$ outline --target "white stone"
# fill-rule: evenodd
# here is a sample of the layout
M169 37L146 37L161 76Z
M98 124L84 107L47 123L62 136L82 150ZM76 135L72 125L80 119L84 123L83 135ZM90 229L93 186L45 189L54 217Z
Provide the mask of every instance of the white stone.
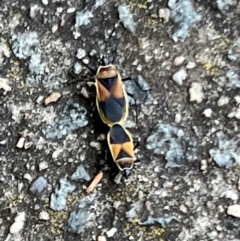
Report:
M26 216L25 212L22 212L20 213L16 216L15 221L11 226L10 229L10 233L14 235L16 235L20 233L20 232L23 228L25 222Z
M202 89L202 85L200 84L201 83L193 82L189 90L190 98L191 103L192 101L196 101L197 103L201 103L204 97L204 94Z
M45 211L41 211L38 216L39 220L49 220L50 218L50 217L49 213Z
M170 13L171 14L169 9L167 8L161 8L160 10L159 8L159 13L158 14L160 19L163 19L165 23L169 22L170 17Z
M56 24L52 26L52 33L55 33L58 29L58 24Z
M86 55L86 51L83 49L78 49L76 57L79 59L83 59Z
M176 123L180 123L181 119L181 114L179 113L178 112L175 116L175 121Z
M72 7L67 9L67 13L71 13L75 12L76 8Z
M183 204L181 204L179 208L181 212L182 211L183 213L187 213L188 212L187 207Z
M82 62L87 65L88 63L89 65L89 59L85 58L81 60L83 61Z
M117 228L114 227L112 228L108 231L106 233L107 237L109 237L109 238L114 236L117 231Z
M32 177L29 173L25 173L24 175L24 179L28 180L30 183L32 181Z
M208 108L209 109L205 109L203 113L206 117L210 118L212 115L212 109Z
M174 63L175 66L179 66L182 65L185 59L185 57L183 56L179 56L175 58L173 63Z
M36 99L36 103L41 104L42 104L43 100L44 100L44 96L40 96Z
M229 98L226 96L221 96L218 101L217 104L219 107L222 106L223 106L229 103Z
M18 148L23 148L25 140L24 136L23 138L22 136L18 141L17 145L15 146Z
M192 69L196 67L196 63L192 61L189 61L186 67L188 69Z
M99 236L97 240L98 241L107 241L106 237L104 236ZM94 238L94 240L95 240L95 239Z
M10 91L11 91L11 87L9 85L9 80L5 78L1 78L0 76L0 89L3 89L4 91L3 95L4 94L5 96L7 92Z
M54 159L55 159L59 156L62 151L59 149L57 149L53 152L52 157Z
M35 18L37 9L38 9L38 5L34 5L30 7L30 13L29 14L31 18Z
M240 205L239 204L236 204L229 206L227 210L227 214L235 217L240 218Z
M240 96L235 96L234 99L237 104L240 104Z
M39 171L40 171L44 170L48 168L48 162L44 161L43 161L39 163Z
M48 5L48 0L42 0L42 4L44 5Z
M173 79L177 84L182 85L183 83L183 79L184 81L187 77L187 73L185 69L181 69L175 73L172 78L173 78Z
M202 161L201 159L201 163L200 170L202 171L206 171L207 169L208 163L207 165L207 160L203 159Z

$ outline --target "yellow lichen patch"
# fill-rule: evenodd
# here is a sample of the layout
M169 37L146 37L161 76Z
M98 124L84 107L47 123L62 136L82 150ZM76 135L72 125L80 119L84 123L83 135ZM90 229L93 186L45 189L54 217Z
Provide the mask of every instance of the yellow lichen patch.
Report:
M10 208L15 207L22 203L24 201L25 195L24 197L23 193L18 194L20 195L12 194L11 196L7 196L8 203L6 203L6 207Z
M204 67L206 70L210 70L213 66L212 64L208 62L208 63L205 64Z
M148 241L156 240L163 241L160 237L165 231L163 228L155 226L142 226L137 223L139 223L139 219L135 218L136 219L133 219L131 223L126 223L125 227L123 230L124 234L127 236L129 236L133 234L137 234L144 233L144 240L150 240Z
M52 226L53 230L54 228L54 233L61 233L63 231L63 227L69 215L65 210L57 211L49 210L50 218L50 222Z
M147 9L147 1L143 1L142 3L139 3L139 1L130 1L128 5L131 10L136 9L134 8L143 9Z
M216 77L221 75L222 71L219 67L215 66L211 68L210 73L211 75Z
M157 227L153 227L152 232L158 236L161 236L165 231L163 228Z
M158 20L157 20L153 18L149 17L147 20L146 25L151 26L156 26L158 24Z
M212 64L213 63L208 62L210 63L206 63L204 66L205 70L207 70L210 75L213 76L220 76L222 72L221 68L217 66Z
M231 40L224 36L214 41L214 45L211 50L213 54L217 54L224 53L228 51L229 47L231 44Z

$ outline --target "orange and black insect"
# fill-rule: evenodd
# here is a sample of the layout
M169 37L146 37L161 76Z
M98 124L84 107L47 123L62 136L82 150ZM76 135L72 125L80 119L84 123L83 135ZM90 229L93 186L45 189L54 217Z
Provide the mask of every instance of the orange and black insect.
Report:
M122 125L118 123L114 123L110 129L110 130L107 136L107 140L108 144L113 160L116 164L118 168L127 179L131 173L135 163L140 161L136 159L134 152L135 147L134 146L132 137L129 131L125 129Z
M112 64L108 64L107 58L103 58L97 72L95 79L96 91L97 91L96 100L96 105L100 116L103 122L109 126L112 126L115 122L122 123L127 119L129 106L128 101L127 94L124 88L121 77L117 68Z
M127 94L124 88L122 81L128 80L129 78L122 79L120 75L119 71L113 63L115 58L115 55L110 63L104 56L100 61L98 69L96 71L88 65L84 64L87 68L91 70L95 75L96 97L96 106L100 117L102 121L106 124L111 127L114 123L118 122L119 123L123 123L127 119L128 115L128 110L129 106Z

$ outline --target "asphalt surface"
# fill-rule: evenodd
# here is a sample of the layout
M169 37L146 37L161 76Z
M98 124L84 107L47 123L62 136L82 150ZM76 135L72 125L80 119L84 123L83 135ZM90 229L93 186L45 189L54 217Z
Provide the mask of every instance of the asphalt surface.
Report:
M2 0L0 11L0 208L0 240L60 240L101 240L98 236L104 236L107 240L125 241L130 240L145 241L240 240L239 171L239 160L240 78L239 65L240 59L239 40L240 3L236 1L190 1L186 0L140 1L32 1L22 0L12 1ZM141 161L129 179L113 180L114 164L108 160L106 141L103 134L108 130L101 123L95 109L95 88L86 82L94 78L93 74L81 64L80 60L86 56L91 66L97 66L97 57L103 54L111 58L117 46L116 63L123 77L131 76L140 82L126 81L125 88L134 94L137 104L135 109L134 100L130 98L130 112L126 126L140 144L135 153ZM93 193L87 194L86 189L100 168L104 171L104 177ZM124 19L118 11L127 11L125 7L119 10L118 6L127 6L129 11ZM45 104L46 100L53 92L57 93L53 102ZM139 87L150 87L150 92Z

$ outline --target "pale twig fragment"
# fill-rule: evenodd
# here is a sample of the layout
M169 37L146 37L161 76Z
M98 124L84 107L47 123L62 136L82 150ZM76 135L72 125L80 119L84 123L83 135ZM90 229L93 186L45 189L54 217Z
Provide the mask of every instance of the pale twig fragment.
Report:
M92 192L94 189L96 187L103 177L103 172L100 170L99 172L95 177L91 183L88 187L86 191L88 193Z
M47 105L50 103L55 102L61 97L61 94L57 92L53 92L50 96L46 98L44 102L46 106Z

